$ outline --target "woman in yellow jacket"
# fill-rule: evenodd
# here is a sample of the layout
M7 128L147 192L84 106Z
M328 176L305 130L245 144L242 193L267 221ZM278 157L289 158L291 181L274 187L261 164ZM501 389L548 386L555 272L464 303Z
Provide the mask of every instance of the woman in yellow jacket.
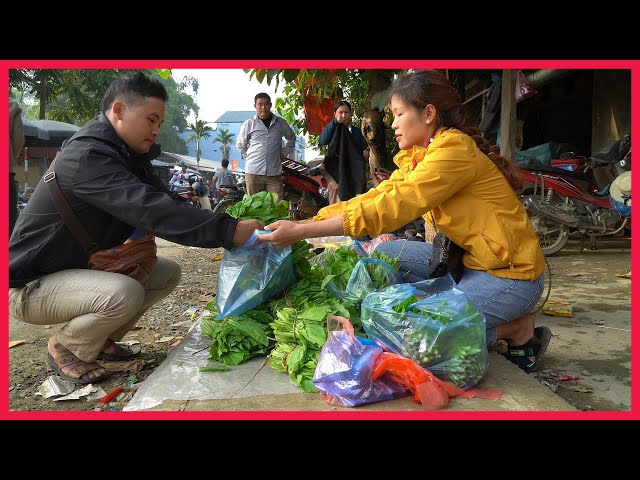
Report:
M475 129L466 125L464 109L452 84L438 71L423 70L398 76L391 89L390 108L395 118L392 127L401 150L394 159L398 167L388 180L365 193L346 201L323 208L310 223L279 221L264 228L274 233L262 235L262 239L283 247L301 239L333 235L372 236L393 231L422 215L431 224L466 251L463 258L464 272L458 286L484 314L487 322L487 343L503 339L509 344L507 358L527 372L536 371L552 334L547 327L535 328L533 316L528 313L540 298L544 284L544 256L525 212L514 191L521 187L516 165L492 150ZM406 282L425 280L431 272L432 244L399 240L379 244L376 248L398 259Z

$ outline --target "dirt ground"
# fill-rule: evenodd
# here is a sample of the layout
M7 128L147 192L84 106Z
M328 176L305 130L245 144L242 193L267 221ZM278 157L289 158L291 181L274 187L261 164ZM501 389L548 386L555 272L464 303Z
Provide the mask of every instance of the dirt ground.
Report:
M572 240L562 252L550 258L552 288L549 300L570 302L574 309L573 318L566 318L543 315L541 311L536 314L536 324L549 326L554 334L539 372L533 374L539 381L580 410L618 411L631 409L631 382L630 317L631 279L620 276L631 271L630 238L617 238L599 242L597 251L579 251L579 243ZM59 326L41 327L10 320L9 340L24 342L9 349L9 411L47 410L59 411L121 410L135 393L136 385L145 380L165 358L168 352L179 343L197 317L214 296L221 249L204 249L170 245L159 247L159 254L177 261L183 268L182 282L174 292L147 312L134 330L125 337L125 341L139 342L143 351L140 362L103 362L109 370L124 369L97 385L107 394L119 387L123 389L110 404L84 398L58 402L36 394L49 375L44 362L48 339L55 334ZM579 376L578 380L561 380L562 375Z

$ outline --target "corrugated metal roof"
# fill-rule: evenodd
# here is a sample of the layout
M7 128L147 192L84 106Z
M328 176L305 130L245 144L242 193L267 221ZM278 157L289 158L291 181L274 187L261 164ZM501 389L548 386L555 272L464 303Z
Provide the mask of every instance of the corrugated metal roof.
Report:
M251 111L227 111L214 122L216 123L242 123L248 119L256 115L256 111L255 110Z

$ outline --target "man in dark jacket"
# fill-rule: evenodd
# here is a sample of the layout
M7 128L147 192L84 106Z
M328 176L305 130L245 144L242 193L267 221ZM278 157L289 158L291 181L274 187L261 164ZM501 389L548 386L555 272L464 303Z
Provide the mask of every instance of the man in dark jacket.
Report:
M167 93L162 84L138 72L114 81L103 97L102 112L69 139L56 159L55 178L65 199L99 249L111 248L123 243L137 229L183 245L226 248L244 243L262 223L254 220L238 221L226 214L188 207L182 198L168 190L161 179L152 173L151 160L160 154L160 147L155 143L163 123ZM41 180L15 226L9 245L9 309L11 317L30 324L43 325L67 323L48 342L47 364L61 376L75 383L87 383L99 381L107 377L107 372L95 359L127 360L141 353L117 344L149 308L174 290L180 279L180 267L173 261L159 257L149 280L143 285L127 275L87 269L90 251L85 251L64 222L53 202L47 184Z

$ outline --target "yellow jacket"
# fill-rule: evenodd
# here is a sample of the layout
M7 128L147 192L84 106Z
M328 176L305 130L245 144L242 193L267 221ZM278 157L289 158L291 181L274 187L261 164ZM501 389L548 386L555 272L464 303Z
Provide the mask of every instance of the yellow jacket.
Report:
M365 193L346 201L331 205L320 210L314 220L321 220L342 214L345 235L356 236L367 234L373 237L399 228L422 215L431 225L431 210L439 231L466 250L463 261L467 268L486 271L496 276L524 280L535 280L544 270L544 256L524 208L504 176L491 160L479 150L472 138L458 130L440 128L428 148L416 146L408 150L402 150L393 159L399 168L385 181Z

